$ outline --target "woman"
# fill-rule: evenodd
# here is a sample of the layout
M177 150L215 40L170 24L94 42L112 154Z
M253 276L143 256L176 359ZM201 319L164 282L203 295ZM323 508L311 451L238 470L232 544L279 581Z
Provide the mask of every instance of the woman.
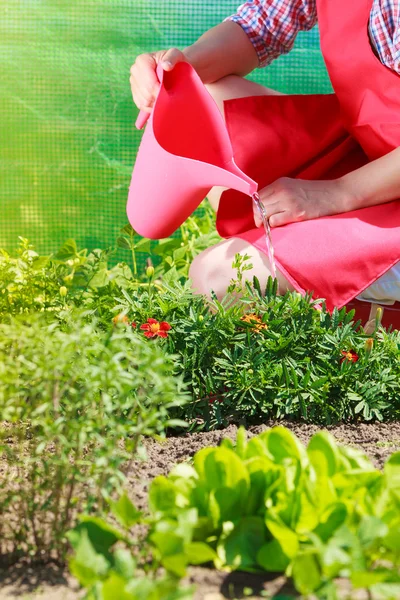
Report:
M312 291L315 298L326 298L328 308L341 307L355 297L382 304L400 301L400 196L400 10L398 0L253 0L242 5L234 16L207 32L194 44L183 51L173 49L139 56L131 70L132 94L137 107L150 112L158 87L155 71L157 64L170 71L178 61L189 61L194 67L224 114L238 166L259 184L260 196L272 229L280 294L287 290ZM250 280L255 275L263 283L271 272L264 234L249 198L233 190L221 192L215 188L209 194L210 201L218 208L217 225L220 234L227 239L202 253L193 262L190 275L197 291L208 295L212 289L221 298L233 277L232 262L236 253L249 254L253 268L245 274ZM335 93L331 95L285 96L244 79L245 75L291 49L298 31L312 28L318 19L322 51Z

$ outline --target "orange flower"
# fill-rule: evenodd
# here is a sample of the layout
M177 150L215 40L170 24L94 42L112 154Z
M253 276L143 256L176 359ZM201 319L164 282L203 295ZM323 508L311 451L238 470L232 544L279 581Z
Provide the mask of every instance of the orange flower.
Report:
M243 315L240 320L244 322L248 323L252 325L255 332L258 333L262 330L264 330L268 329L268 328L267 324L263 322L261 317L258 315L254 313L248 313L244 315Z
M146 323L140 326L140 329L144 331L145 337L152 338L157 336L165 338L169 335L167 332L171 329L171 325L166 322L160 322L152 318L148 318Z
M353 350L349 350L347 351L343 350L341 351L342 357L340 361L342 363L345 361L352 362L356 362L360 359L359 358L358 354Z
M127 316L120 313L113 317L112 321L114 325L121 324L129 324L129 320Z

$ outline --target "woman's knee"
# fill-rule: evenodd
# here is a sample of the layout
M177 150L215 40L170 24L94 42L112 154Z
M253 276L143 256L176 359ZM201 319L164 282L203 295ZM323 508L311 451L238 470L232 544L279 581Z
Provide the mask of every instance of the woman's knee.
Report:
M219 276L221 272L221 265L214 260L215 256L215 246L207 249L202 252L194 258L190 266L189 273L189 278L191 279L193 291L198 294L210 297L213 291L218 297L223 296L226 291L227 290L219 289L221 280Z
M244 276L251 282L255 276L259 280L262 287L266 285L268 278L271 274L271 268L267 256L252 245L244 240L237 238L233 238L223 241L205 250L194 259L190 268L189 275L192 281L194 292L210 297L213 291L220 300L226 294L230 283L237 275L236 270L233 266L236 254L249 255L249 270L244 271ZM279 293L294 289L281 272L277 272Z

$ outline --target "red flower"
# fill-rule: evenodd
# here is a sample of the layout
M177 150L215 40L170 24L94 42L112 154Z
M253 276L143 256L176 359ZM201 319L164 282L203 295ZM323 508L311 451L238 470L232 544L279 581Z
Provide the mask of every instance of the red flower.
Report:
M218 394L210 394L207 398L210 405L214 404L217 400L220 403L224 402L224 399L222 395Z
M137 325L134 321L133 323L132 321L131 326L133 329L136 329Z
M146 323L140 326L141 330L145 331L145 337L152 338L157 336L165 338L169 335L167 332L171 329L171 325L166 322L159 322L155 319L151 318L148 318Z
M356 362L360 359L359 358L358 354L353 350L349 350L347 351L343 350L341 351L342 357L340 361L342 363L345 361L352 362Z

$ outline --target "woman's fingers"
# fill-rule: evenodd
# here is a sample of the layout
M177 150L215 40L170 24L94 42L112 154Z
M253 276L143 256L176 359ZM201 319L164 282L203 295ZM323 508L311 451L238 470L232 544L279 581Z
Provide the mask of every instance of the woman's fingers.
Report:
M142 110L152 107L158 92L159 84L156 72L157 63L154 56L150 54L145 54L138 56L134 64L131 68L131 72L130 81L133 99L137 107Z
M185 62L186 60L184 55L182 51L181 51L176 48L172 48L165 52L160 62L164 70L169 71L173 69L175 65L179 62Z
M150 113L158 93L160 84L157 75L157 67L160 63L165 71L171 71L178 62L185 61L185 56L180 50L173 48L166 51L161 51L154 53L142 54L137 57L130 71L130 82L133 100L138 108Z

